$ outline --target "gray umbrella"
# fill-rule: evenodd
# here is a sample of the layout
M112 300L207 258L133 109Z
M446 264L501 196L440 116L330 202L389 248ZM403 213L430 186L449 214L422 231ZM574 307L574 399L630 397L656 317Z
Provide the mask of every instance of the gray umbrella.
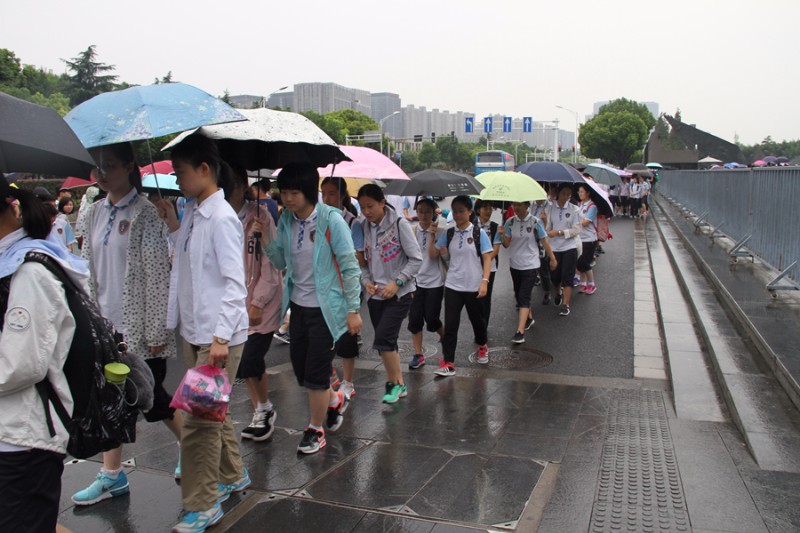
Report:
M95 166L94 161L62 117L54 110L25 101L0 92L0 168L0 172L25 172L89 178L91 169Z
M462 195L476 195L485 187L473 177L450 171L438 169L427 169L410 175L411 181L399 180L393 181L384 189L384 193L405 196L431 196L444 197Z

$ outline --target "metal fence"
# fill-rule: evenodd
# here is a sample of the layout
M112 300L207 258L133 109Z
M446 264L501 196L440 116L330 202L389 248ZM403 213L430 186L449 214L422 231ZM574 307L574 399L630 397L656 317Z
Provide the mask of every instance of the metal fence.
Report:
M780 271L784 270L794 262L799 262L785 273L787 277L800 282L800 194L800 167L784 168L744 169L740 170L663 171L656 189L698 215L705 215L704 220L714 228L737 242L750 235L745 246L749 251Z

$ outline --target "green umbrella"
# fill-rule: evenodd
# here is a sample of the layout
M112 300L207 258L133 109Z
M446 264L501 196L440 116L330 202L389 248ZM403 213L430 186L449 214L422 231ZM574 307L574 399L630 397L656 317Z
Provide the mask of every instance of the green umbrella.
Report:
M519 172L501 171L480 173L476 179L485 186L478 197L483 200L515 202L523 202L548 199L544 189L532 178Z
M647 167L653 169L661 169L664 167L660 164L655 162L651 162L646 164Z

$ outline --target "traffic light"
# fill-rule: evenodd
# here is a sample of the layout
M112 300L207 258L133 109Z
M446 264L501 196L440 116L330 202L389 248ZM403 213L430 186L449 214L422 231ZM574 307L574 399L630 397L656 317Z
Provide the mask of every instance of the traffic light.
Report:
M435 132L432 132L431 135L431 142L435 144L436 140L436 136Z

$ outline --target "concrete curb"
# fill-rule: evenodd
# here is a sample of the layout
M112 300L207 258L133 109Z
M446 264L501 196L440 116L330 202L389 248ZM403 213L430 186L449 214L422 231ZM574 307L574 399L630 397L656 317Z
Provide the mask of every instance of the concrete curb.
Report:
M795 407L800 411L800 385L788 371L769 344L759 332L755 326L711 268L678 226L669 213L661 207L660 202L666 200L675 205L670 199L658 193L656 203L673 229L679 237L704 276L712 285L720 297L727 311L734 317L741 327L740 331L752 342ZM715 369L720 380L724 383L724 378L718 364L716 357L712 357ZM706 332L700 321L703 338L707 346L712 347ZM690 304L695 314L697 310L690 296ZM682 287L686 289L684 279L679 276ZM730 394L724 386L726 399Z

